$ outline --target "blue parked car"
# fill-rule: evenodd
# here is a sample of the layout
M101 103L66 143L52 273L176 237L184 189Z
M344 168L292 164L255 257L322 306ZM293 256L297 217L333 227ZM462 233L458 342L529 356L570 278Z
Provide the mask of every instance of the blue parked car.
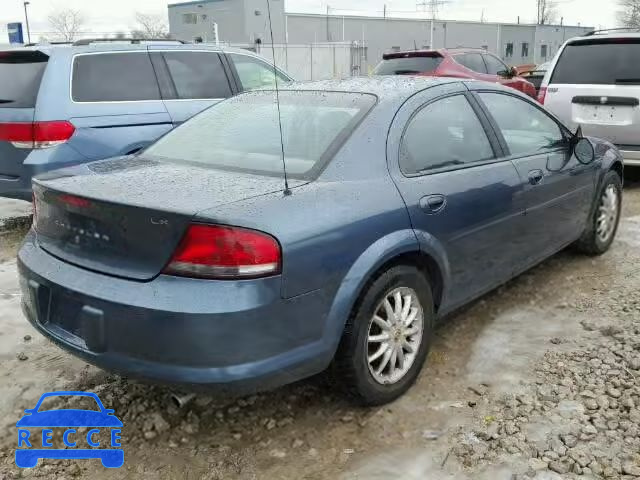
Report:
M77 356L104 368L159 381L243 391L281 385L315 374L333 364L337 377L362 403L379 404L393 400L413 384L427 355L435 321L572 244L588 254L603 254L613 242L619 219L622 194L622 158L610 143L571 133L539 104L514 90L492 84L457 79L391 77L293 84L280 92L282 146L274 91L249 92L219 103L190 120L137 155L101 161L53 172L34 181L36 221L18 255L25 314L37 329Z
M173 41L104 41L81 40L72 45L44 45L0 51L0 196L31 200L31 178L35 175L66 166L135 152L145 147L190 117L221 100L243 91L272 84L274 80L273 66L249 51ZM277 75L283 83L292 79L280 70Z

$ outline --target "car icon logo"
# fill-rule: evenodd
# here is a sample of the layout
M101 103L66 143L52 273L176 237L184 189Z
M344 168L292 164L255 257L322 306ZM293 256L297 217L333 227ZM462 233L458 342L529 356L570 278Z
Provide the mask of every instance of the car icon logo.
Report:
M25 410L26 414L15 424L18 428L18 447L15 452L15 464L21 468L31 468L36 466L39 459L100 459L105 468L120 468L124 462L124 453L120 443L122 422L113 414L114 410L106 409L95 393L72 391L47 392L42 395L34 408ZM98 410L68 409L40 410L44 400L51 397L69 397L88 397L96 402ZM53 439L53 429L64 429L62 438L65 448L54 448ZM105 441L97 439L102 432L109 433L109 446L101 445ZM79 428L89 428L85 435L77 432ZM37 435L33 429L41 429L41 435Z

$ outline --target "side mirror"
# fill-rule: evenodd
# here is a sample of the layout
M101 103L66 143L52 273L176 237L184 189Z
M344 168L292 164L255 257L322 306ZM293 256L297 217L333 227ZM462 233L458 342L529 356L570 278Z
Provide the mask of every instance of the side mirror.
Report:
M515 67L509 67L508 69L502 70L496 73L500 76L504 78L513 78L517 76L518 75L517 70Z
M577 159L581 164L587 165L591 163L595 160L595 150L592 143L586 138L582 137L577 140L574 147L573 152Z

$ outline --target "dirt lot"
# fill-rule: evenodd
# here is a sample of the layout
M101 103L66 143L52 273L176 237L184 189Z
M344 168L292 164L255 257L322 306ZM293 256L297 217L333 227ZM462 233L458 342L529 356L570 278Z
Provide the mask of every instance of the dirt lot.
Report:
M640 182L627 183L623 221L612 251L594 260L566 251L461 311L439 328L428 363L414 388L400 400L384 408L356 409L336 394L329 380L323 376L272 392L234 400L198 395L182 409L175 407L168 389L140 384L102 372L57 349L29 326L20 313L14 254L20 235L0 236L0 478L37 477L259 479L477 479L640 478ZM15 422L44 392L54 390L94 390L124 423L122 435L126 464L119 470L105 470L98 461L41 461L37 468L19 471L13 463L17 438Z

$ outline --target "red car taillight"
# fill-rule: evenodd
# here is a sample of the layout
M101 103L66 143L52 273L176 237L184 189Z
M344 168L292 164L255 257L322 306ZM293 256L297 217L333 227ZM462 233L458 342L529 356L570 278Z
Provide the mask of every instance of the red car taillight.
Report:
M544 105L545 100L547 91L547 87L543 87L540 87L537 98L539 102L540 103Z
M191 224L163 273L173 275L190 277L228 279L264 277L281 273L281 251L280 246L276 239L269 235L258 231L235 227L213 225Z
M69 140L75 131L75 127L69 122L65 121L48 121L46 122L16 123L0 123L0 141L4 141L12 143L16 148L39 149L46 148L58 145Z

